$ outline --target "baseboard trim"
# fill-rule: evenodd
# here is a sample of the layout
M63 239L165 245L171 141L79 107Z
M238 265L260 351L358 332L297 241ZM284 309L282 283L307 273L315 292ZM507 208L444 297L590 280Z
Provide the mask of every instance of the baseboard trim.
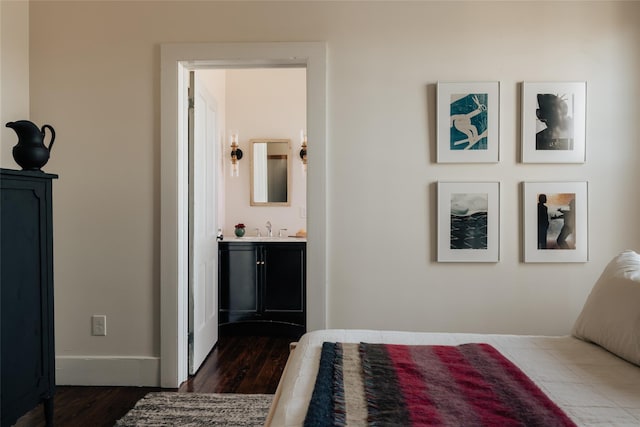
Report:
M132 357L110 356L58 356L56 360L56 385L94 386L133 386L160 387L160 357Z

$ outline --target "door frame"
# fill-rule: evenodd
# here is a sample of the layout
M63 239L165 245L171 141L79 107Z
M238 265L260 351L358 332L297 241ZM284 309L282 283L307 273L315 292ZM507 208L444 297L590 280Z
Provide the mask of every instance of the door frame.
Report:
M188 123L181 113L186 97L184 83L184 72L204 68L307 67L307 133L309 141L307 179L307 193L314 197L307 197L307 329L314 330L326 328L327 319L326 306L326 148L326 42L283 42L279 43L223 43L161 44L161 156L160 327L161 338L160 359L161 388L176 388L187 379L188 355L188 208L188 157L184 130Z

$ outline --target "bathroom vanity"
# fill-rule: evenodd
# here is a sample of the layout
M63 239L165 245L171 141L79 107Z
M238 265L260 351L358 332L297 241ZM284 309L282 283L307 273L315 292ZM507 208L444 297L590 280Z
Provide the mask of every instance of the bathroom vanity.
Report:
M223 241L218 244L219 260L219 335L265 335L299 337L306 331L306 240L297 238L243 238Z

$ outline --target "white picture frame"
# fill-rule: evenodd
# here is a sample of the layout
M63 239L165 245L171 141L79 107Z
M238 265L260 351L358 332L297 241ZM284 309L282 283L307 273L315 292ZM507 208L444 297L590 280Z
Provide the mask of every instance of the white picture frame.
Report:
M579 263L588 261L588 182L523 182L523 194L524 262L532 262Z
M562 83L544 82L523 82L522 87L522 130L521 141L522 163L584 163L586 159L586 82L566 82Z
M500 182L437 182L438 211L437 222L438 247L437 258L438 262L499 262L499 234Z
M500 93L499 82L437 82L437 163L499 163L499 117Z

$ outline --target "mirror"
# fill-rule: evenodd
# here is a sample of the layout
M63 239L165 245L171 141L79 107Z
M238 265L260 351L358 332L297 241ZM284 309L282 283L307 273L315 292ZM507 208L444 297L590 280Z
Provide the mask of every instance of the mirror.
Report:
M290 139L251 139L251 191L250 206L290 206L289 194L290 186Z

